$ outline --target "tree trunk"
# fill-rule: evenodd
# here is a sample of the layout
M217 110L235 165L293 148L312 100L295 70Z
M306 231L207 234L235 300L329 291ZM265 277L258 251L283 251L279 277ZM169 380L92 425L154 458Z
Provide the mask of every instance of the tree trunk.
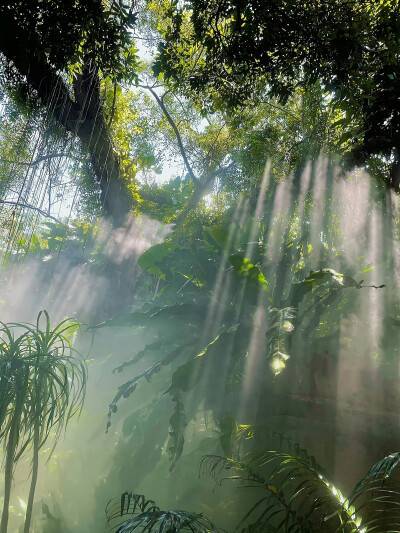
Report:
M24 528L24 533L29 533L32 516L32 513L37 480L38 475L39 457L39 443L40 427L39 422L35 421L34 435L33 448L32 471L31 481L28 500Z
M1 13L2 18L0 30L7 27L7 32L0 32L0 50L8 61L12 62L16 69L27 81L31 88L35 90L43 106L47 108L48 112L60 125L80 139L83 148L90 156L91 164L95 177L100 189L100 196L105 211L111 218L117 226L122 225L126 216L131 211L131 195L126 181L122 175L118 156L113 145L104 116L104 112L100 96L98 74L96 68L88 62L84 65L82 74L74 81L74 89L75 99L71 98L70 89L60 75L55 72L46 61L45 54L27 55L23 42L18 42L13 36L18 34L18 21L7 13ZM41 49L41 42L32 43L32 48ZM34 33L31 38L35 39Z
M118 226L122 225L131 208L130 203L130 194L121 172L120 162L115 150L104 115L100 92L100 84L97 69L91 63L88 58L80 74L75 79L73 85L75 100L83 115L75 132L81 141L83 147L90 155L92 167L95 173L100 189L101 200L105 210L114 220Z
M2 516L0 524L0 533L7 533L9 516L9 509L11 490L13 475L13 470L15 453L17 438L17 417L14 415L7 445L6 450L5 476L4 485L4 499Z

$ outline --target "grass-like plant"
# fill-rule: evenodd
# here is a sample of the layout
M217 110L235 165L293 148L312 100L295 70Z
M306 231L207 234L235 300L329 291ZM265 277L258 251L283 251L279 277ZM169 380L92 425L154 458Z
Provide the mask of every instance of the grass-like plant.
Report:
M0 324L0 436L5 448L5 483L3 513L0 525L0 533L7 533L12 477L16 463L27 449L32 450L32 462L31 481L28 499L24 529L24 533L29 533L39 466L39 452L51 435L53 439L53 451L61 432L72 416L81 410L85 394L87 374L85 365L77 356L70 339L71 335L79 329L79 323L66 319L52 328L48 313L44 311L39 313L35 325L22 323Z

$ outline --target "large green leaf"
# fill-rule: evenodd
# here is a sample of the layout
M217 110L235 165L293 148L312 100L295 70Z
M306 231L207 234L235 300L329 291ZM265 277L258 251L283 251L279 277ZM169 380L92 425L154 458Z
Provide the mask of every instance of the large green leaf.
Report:
M177 244L169 242L165 242L153 246L144 252L140 257L138 261L139 266L151 274L155 275L160 278L165 280L165 273L158 264L169 254L182 247Z

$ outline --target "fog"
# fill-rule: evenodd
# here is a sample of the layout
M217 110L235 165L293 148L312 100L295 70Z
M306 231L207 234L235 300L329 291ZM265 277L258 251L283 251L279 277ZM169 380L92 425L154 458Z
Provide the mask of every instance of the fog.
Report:
M107 412L120 384L142 373L160 357L149 350L137 363L118 372L112 371L156 340L148 326L91 328L122 313L129 313L155 301L165 282L144 272L138 264L139 257L152 246L174 236L175 226L165 226L144 216L130 218L121 229L113 230L106 221L97 221L98 233L92 248L66 248L47 257L19 257L1 271L0 321L34 323L40 310L47 310L54 325L68 316L82 323L73 345L86 362L88 370L86 401L80 417L72 419L50 457L51 444L41 451L32 533L98 533L106 530L105 506L124 491L144 494L164 509L184 509L204 514L219 526L232 531L254 501L253 488L247 491L228 481L218 485L208 476L199 476L199 463L205 454L225 455L220 443L221 419L229 412L239 425L251 424L291 439L313 455L343 492L347 494L373 463L398 448L399 422L399 255L397 198L361 171L348 175L322 161L310 163L301 174L275 184L268 164L255 202L239 196L230 216L227 240L205 304L206 314L200 318L196 341L208 346L223 329L235 324L225 322L233 288L229 255L243 249L244 257L256 261L261 248L265 254L259 266L269 285L268 291L258 288L248 318L251 325L241 369L242 377L233 393L219 392L231 371L231 360L243 339L233 337L218 354L220 362L191 377L191 386L182 392L186 411L185 446L171 473L168 446L169 419L175 407L168 392L172 374L182 364L198 355L189 341L180 360L175 359L141 382L128 398L120 400L106 434ZM319 324L312 326L313 312L327 294L318 292L316 303L305 297L296 311L296 327L290 339L290 358L280 361L266 361L270 307L287 308L292 282L321 269L331 269L346 276L340 295L345 299L329 303L321 311ZM21 531L29 484L30 458L28 452L17 464L12 494L11 533ZM239 323L248 298L246 283L235 288L234 313ZM185 332L166 318L165 335L180 338ZM255 446L272 446L273 439L262 434L254 439ZM101 248L104 258L101 268L91 261L96 246ZM244 228L249 228L246 243L242 240ZM299 249L307 241L307 255Z

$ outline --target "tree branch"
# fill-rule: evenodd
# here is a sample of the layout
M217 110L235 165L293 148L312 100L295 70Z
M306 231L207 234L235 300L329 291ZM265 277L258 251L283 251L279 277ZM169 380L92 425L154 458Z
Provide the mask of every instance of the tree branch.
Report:
M66 153L53 153L55 154L50 154L41 156L36 159L35 160L30 162L28 161L22 161L10 160L2 158L0 158L0 162L3 163L15 164L29 167L38 165L40 163L48 159L65 157L69 157L73 159L75 159L79 161L84 161L84 159L79 159L81 158L74 157Z
M197 205L212 187L214 181L217 177L227 173L234 165L233 161L226 167L220 168L208 175L205 181L199 184L199 185L194 191L188 202L182 211L178 215L174 221L175 225L179 225L185 219L189 212L196 208Z
M32 205L19 202L4 200L0 199L0 203L2 204L11 205L17 207L33 210L39 213L43 216L47 218L49 218L53 220L59 224L64 226L68 226L55 217L47 213L41 209Z
M174 121L168 111L164 103L163 99L165 95L160 98L154 90L149 86L139 85L139 87L149 90L157 102L164 114L167 120L171 126L175 134L180 152L183 159L188 172L193 182L195 183L196 187L200 186L199 180L194 173L192 168L188 160L185 149L183 145L182 139L178 129Z

